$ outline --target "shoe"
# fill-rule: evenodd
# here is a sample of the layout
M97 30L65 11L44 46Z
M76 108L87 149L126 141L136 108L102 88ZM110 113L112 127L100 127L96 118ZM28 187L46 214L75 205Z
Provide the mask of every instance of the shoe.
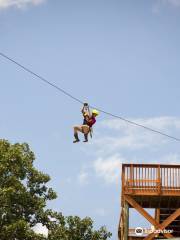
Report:
M74 139L73 143L76 143L80 141L78 137L78 134L76 132L74 135L75 141Z
M82 142L88 142L88 134L84 134L84 141Z

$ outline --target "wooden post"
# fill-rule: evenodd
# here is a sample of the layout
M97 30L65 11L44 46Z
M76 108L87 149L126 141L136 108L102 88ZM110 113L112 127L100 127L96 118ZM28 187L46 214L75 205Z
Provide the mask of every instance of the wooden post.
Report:
M128 240L129 230L129 205L127 201L125 201L124 204L124 239L122 240Z
M158 224L160 224L160 208L156 208L155 211L155 219ZM160 235L158 234L155 236L157 237Z
M122 180L122 197L125 191L125 184L126 186L125 179L125 167L126 166L122 165L122 178L121 176Z
M160 196L161 192L161 178L160 165L158 165L157 173L158 177L157 175L158 181L158 193Z
M160 210L161 209L157 208L155 210L155 219L158 224L160 223Z
M132 164L131 163L130 170L130 183L131 193L133 193L134 181L134 169Z

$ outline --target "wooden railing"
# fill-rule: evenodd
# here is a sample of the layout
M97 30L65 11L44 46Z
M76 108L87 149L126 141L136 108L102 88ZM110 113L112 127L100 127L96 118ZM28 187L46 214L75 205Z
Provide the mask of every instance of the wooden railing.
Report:
M122 188L124 193L127 194L134 194L141 195L145 194L156 195L160 194L169 195L180 195L180 165L168 165L148 164L123 164L122 167Z

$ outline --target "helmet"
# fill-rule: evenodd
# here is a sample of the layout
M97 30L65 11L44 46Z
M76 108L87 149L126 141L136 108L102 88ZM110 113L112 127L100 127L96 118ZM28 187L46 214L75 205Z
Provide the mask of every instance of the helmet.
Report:
M99 115L99 112L95 109L93 109L92 111L92 115L93 114L97 116Z

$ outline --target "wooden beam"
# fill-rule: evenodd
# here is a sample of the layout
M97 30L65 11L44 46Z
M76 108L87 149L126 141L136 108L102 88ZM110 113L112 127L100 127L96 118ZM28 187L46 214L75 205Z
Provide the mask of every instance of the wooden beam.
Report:
M119 222L118 231L118 240L121 240L123 235L123 212L121 207L121 213Z
M140 206L133 198L127 195L125 195L125 200L134 208L144 217L153 225L155 225L153 226L157 225L157 223L155 219Z
M124 239L122 240L128 240L129 230L129 205L127 201L125 201L124 206Z
M178 217L180 216L180 208L178 209L166 219L162 222L164 223L161 223L159 229L162 230L164 229L172 222ZM143 239L145 240L149 240L154 239L154 238L156 234L153 233L149 235L145 238ZM169 234L165 237L169 238L173 238L174 237L170 234ZM166 235L164 234L163 234L164 236Z
M122 181L122 196L123 196L125 189L125 168L122 164L122 177L121 175Z
M144 217L157 229L161 229L162 230L164 229L162 225L161 227L161 224L158 224L156 220L146 211L131 197L127 195L125 195L125 200L133 207ZM163 235L168 238L173 238L173 236L172 235L168 233L164 233ZM149 234L150 238L147 238L148 236L144 239L149 240L150 240L154 238L155 234L154 234L152 238L151 236L153 234Z
M158 168L159 164L134 164L133 162L133 166L138 167L143 167L141 166L147 167ZM160 164L160 167L163 168L180 168L180 164L174 165L176 164L171 165L167 164ZM131 163L125 163L121 165L125 167L130 167L131 165Z
M156 208L158 209L155 209L155 218L157 223L159 224L160 222L160 208Z
M149 188L144 189L139 187L139 188L133 190L133 194L131 193L132 191L130 188L126 187L127 188L123 188L125 189L124 194L139 196L159 196L159 193L152 190L154 189L151 188L147 189ZM161 196L170 196L174 197L172 196L179 197L180 195L180 191L179 189L175 189L173 190L162 190L161 192Z
M171 223L178 217L180 216L180 208L176 210L176 211L163 221L163 223L161 223L161 226L165 228L167 226Z
M155 211L155 219L158 224L160 224L160 208L156 208ZM158 234L157 234L156 237L160 235Z

